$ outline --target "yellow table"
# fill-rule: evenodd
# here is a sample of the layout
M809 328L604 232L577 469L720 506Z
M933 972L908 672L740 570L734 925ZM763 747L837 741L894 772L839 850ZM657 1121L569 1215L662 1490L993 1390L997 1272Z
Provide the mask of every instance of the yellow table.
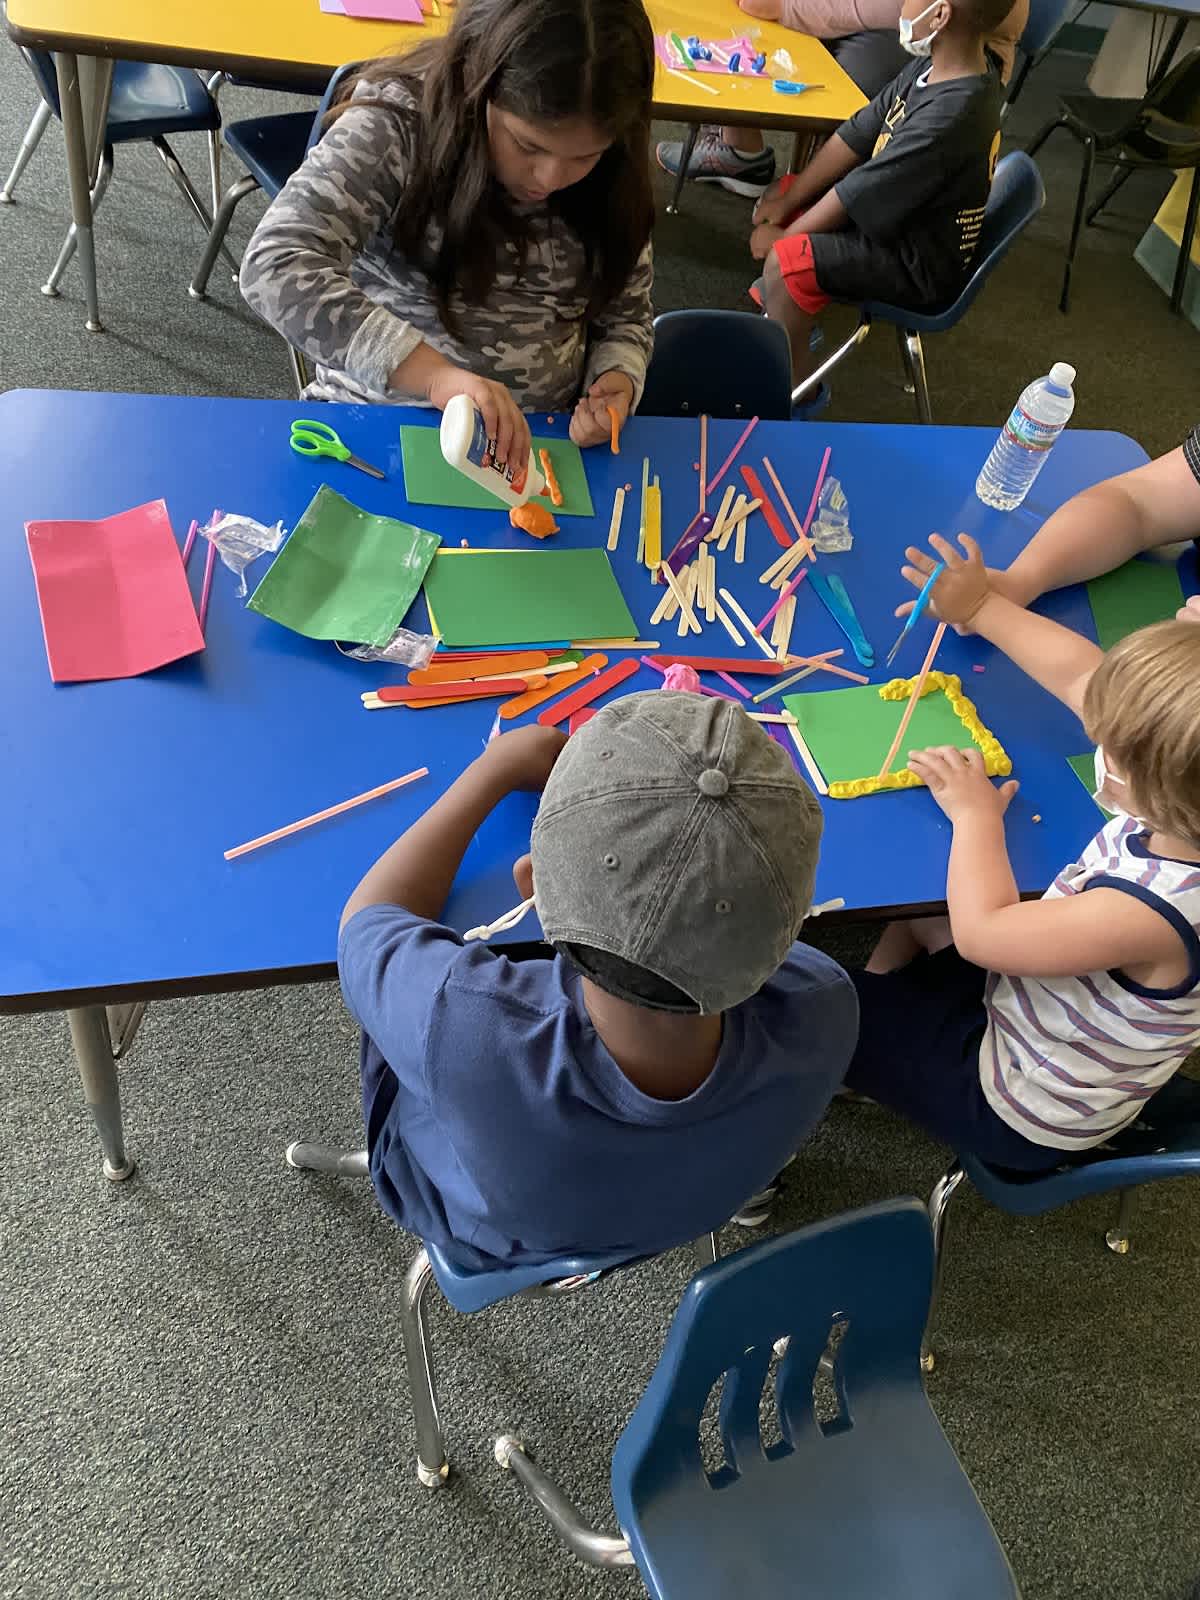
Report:
M100 329L92 234L90 181L98 167L113 59L134 59L217 69L288 84L306 84L348 62L382 53L448 26L448 6L423 29L351 19L321 12L317 0L109 0L8 0L7 26L16 44L53 51L56 58L74 220L87 295L89 328ZM781 46L790 52L797 80L822 86L798 96L779 95L768 80L701 74L675 75L658 66L654 91L655 115L692 124L707 121L814 133L833 128L865 103L862 95L817 39L747 17L731 0L648 0L647 7L655 31L715 38L749 34L768 56Z

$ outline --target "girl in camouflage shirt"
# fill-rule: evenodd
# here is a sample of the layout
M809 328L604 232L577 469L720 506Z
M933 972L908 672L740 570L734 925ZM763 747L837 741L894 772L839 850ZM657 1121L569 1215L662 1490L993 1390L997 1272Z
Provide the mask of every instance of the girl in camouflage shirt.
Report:
M530 436L521 410L572 410L571 437L582 446L607 438L611 405L623 423L639 398L652 342L650 233L654 214L647 158L654 43L641 0L461 0L447 36L366 66L330 117L330 127L264 215L241 264L241 287L249 305L318 367L308 398L444 406L458 392L471 396L497 443L497 456L519 471L527 458Z

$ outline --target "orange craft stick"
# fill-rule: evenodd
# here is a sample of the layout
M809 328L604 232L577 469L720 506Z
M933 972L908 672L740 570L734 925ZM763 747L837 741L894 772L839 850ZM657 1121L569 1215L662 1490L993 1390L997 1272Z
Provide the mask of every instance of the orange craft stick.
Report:
M778 544L790 550L795 542L787 532L761 481L752 468L747 465L742 465L739 470L753 497L761 501L761 509L770 529Z
M401 685L388 686L377 690L375 697L384 703L411 704L442 701L451 698L483 698L526 690L530 685L522 676L483 683L464 681L443 682L425 686Z
M537 720L541 725L552 726L568 718L601 695L636 673L641 666L637 658L631 658L614 665L572 693L567 695L540 713Z
M546 481L547 491L554 506L560 508L563 504L563 495L557 479L549 452L544 448L539 451L539 462Z
M469 666L459 663L436 664L437 658L427 667L410 671L407 681L411 686L462 681L479 676L497 677L505 673L535 670L548 664L550 657L547 651L529 651L509 654L497 654L480 658Z
M522 694L506 702L499 707L499 718L509 720L547 701L562 691L584 681L609 664L607 655L597 653L586 657L572 673L563 674L551 682L547 687Z
M611 454L619 455L619 415L617 409L609 404L606 409L610 418L610 440Z

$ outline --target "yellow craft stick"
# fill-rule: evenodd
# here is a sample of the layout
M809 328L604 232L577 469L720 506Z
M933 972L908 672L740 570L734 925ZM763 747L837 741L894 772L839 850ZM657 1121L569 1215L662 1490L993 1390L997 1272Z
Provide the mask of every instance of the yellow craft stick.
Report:
M728 515L736 494L736 486L732 484L725 489L715 521L712 528L706 537L708 542L715 543L720 537L725 520Z
M769 459L764 456L763 464L789 517L796 532L797 540L801 542L805 552L810 560L815 561L815 548L803 531L803 526L789 500Z
M660 564L660 571L665 581L675 596L681 612L687 620L688 625L691 630L698 634L702 631L698 622L695 617L685 594L676 576L671 570L668 563L665 561Z
M418 779L428 775L428 768L421 767L403 776L249 841L224 852L224 860L232 860L256 849L291 835L301 830L345 812L360 805L392 792Z
M775 652L754 625L736 600L727 589L721 588L719 592L722 600L767 658L772 661L776 660Z
M659 641L623 638L604 638L600 639L577 639L571 641L571 649L601 649L605 648L618 649L656 650L661 647Z
M732 622L719 600L714 599L714 607L717 618L726 630L734 644L739 648L743 648L745 643L744 639Z
M795 745L816 792L823 796L828 794L828 787L797 725L793 722L786 725L786 730Z
M607 543L607 550L611 552L617 550L621 526L625 493L624 486L619 486L615 492Z
M882 778L888 774L923 691L925 683L946 629L946 623L939 623L935 631L928 651L915 682L901 721L878 776Z
M661 561L661 493L656 479L654 484L650 485L647 491L646 522L646 532L644 544L644 563L653 570L658 567Z

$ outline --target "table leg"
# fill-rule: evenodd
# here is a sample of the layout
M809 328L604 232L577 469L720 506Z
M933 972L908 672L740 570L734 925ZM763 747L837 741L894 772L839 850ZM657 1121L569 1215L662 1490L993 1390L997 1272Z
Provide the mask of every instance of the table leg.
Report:
M125 1150L119 1083L105 1007L101 1005L70 1009L68 1016L77 1065L87 1104L95 1122L104 1156L103 1165L104 1175L113 1181L121 1181L132 1175L134 1167Z
M99 309L94 247L91 190L93 154L97 161L103 144L103 128L107 117L108 97L111 80L111 62L88 62L89 100L86 115L81 90L80 60L72 53L57 53L55 59L66 151L72 215L87 304L87 327L89 331L102 331Z

